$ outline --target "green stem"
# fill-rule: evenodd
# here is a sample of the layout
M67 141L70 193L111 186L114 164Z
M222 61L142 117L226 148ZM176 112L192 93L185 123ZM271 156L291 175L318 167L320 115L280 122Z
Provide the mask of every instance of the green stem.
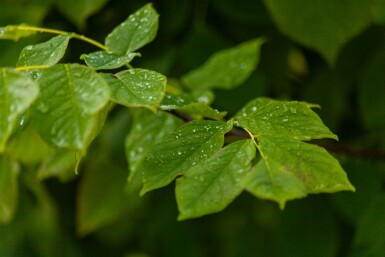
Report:
M35 66L25 66L17 67L14 69L21 71L29 70L38 69L45 69L50 67L46 65L37 65Z
M41 27L28 26L22 25L24 26L18 26L17 28L18 30L29 31L35 31L43 33L59 34L60 35L68 34L68 32L54 29L43 28ZM72 33L73 38L75 38L81 40L97 47L101 49L106 51L108 50L107 47L100 43L94 40L83 35L75 34L77 33Z

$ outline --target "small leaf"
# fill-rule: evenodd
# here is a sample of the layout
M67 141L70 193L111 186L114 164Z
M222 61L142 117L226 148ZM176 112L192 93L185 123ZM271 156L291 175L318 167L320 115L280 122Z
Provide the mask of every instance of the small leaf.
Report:
M144 109L140 110L132 110L134 115L133 126L125 141L125 147L127 159L128 160L130 173L129 178L130 183L137 172L138 172L141 167L147 153L151 150L154 145L167 135L171 133L184 122L172 115L165 112L157 112L156 114Z
M261 45L266 41L262 38L257 39L245 42L233 48L223 50L214 54L200 67L183 76L182 80L187 87L194 90L198 89L201 90L213 88L228 89L234 88L242 84L250 75L255 68L259 60L260 50Z
M116 69L121 67L131 62L136 56L140 56L140 54L138 53L129 53L121 55L108 52L104 51L99 51L88 54L85 54L81 56L81 60L83 58L87 65L95 69Z
M153 71L142 69L130 69L117 73L114 77L107 75L102 76L108 83L110 87L113 101L128 107L145 107L153 111L155 111L164 97L166 84L166 77L159 73Z
M124 54L133 52L152 41L155 37L157 32L158 26L158 15L156 11L152 6L152 4L148 4L143 7L127 18L127 20L122 23L111 32L107 37L105 41L105 44L108 50L114 53L122 55Z
M20 25L9 25L5 27L0 27L0 39L7 39L17 41L21 38L31 36L37 33L37 31L32 31L25 28L29 26L22 24Z
M240 184L250 166L251 161L255 158L255 146L251 140L243 140L230 144L221 150L208 159L198 164L187 171L183 177L177 179L176 192L177 201L180 214L177 220L182 220L190 218L196 218L208 214L221 211L228 205L242 192L243 188Z
M41 76L38 80L41 92L35 104L34 112L34 116L36 123L36 127L42 137L48 142L60 148L68 148L76 150L83 150L92 134L95 126L98 122L98 112L108 103L110 92L108 86L104 80L93 70L84 66L73 64L60 65L60 64L44 70Z
M19 171L17 165L7 160L4 156L0 155L0 224L2 224L10 222L15 212L16 207L17 203L18 193L18 184L17 179Z
M279 135L297 139L300 140L307 140L325 138L337 139L337 136L335 135L323 124L321 118L309 108L316 106L304 102L288 101L279 101L262 97L250 101L241 111L236 114L235 119L241 127L248 129L256 136L265 135Z
M0 152L3 152L6 143L16 124L15 124L17 119L33 102L37 98L39 91L38 85L32 80L27 77L21 72L12 69L2 68L0 71Z
M56 36L45 42L39 44L26 46L22 51L20 55L19 60L17 64L18 67L27 66L33 66L44 65L51 66L57 63L61 60L64 55L68 45L69 40L72 38L72 34L65 34Z
M220 112L201 102L195 102L193 98L186 94L179 95L167 94L166 95L161 104L160 109L163 110L176 110L180 112L184 113L196 119L200 119L203 117L209 118L217 120L221 120L226 114L226 112Z
M253 168L243 182L245 189L251 193L256 197L276 201L279 205L281 209L283 209L286 201L305 197L307 194L305 186L300 179L293 174L279 169L275 170L273 169L269 170L266 165L266 162L262 159Z
M75 175L74 170L77 162L76 157L76 151L68 151L58 150L54 152L44 160L37 171L37 179L42 180L49 178L55 177L59 179L59 180L63 182L67 181Z
M142 195L147 192L165 186L174 180L177 176L182 175L193 166L208 158L217 151L220 150L224 142L224 134L232 129L232 124L219 121L213 121L203 120L201 121L194 121L187 123L178 129L172 134L164 138L152 148L146 157L143 168L144 186L141 193Z

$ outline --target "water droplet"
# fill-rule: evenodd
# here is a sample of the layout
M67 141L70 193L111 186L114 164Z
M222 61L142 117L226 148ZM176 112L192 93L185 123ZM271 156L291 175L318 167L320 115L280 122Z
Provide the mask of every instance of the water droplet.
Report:
M132 73L132 75L136 73L135 70L131 69L129 70L128 70L131 75Z
M179 156L180 155L183 153L179 151L177 152Z
M24 48L29 51L32 50L33 47L30 45L29 45L26 47Z
M287 122L288 120L289 119L285 118L281 121L283 122Z
M37 106L37 110L40 112L44 114L48 112L49 111L49 107L42 102L40 102Z
M254 113L257 109L258 108L254 106L253 108L252 106L252 111L254 111Z

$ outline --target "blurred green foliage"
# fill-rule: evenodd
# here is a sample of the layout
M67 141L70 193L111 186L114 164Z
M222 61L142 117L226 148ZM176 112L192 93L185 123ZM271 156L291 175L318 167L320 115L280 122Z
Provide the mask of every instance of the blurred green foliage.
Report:
M51 174L39 174L39 156L29 152L31 148L40 153L48 150L41 146L39 137L25 129L23 135L31 146L22 146L15 140L10 142L12 154L19 156L23 161L19 168L0 159L0 165L11 165L12 174L0 174L0 197L16 190L15 180L20 181L17 199L17 211L12 221L0 226L0 257L102 256L117 257L161 256L282 257L364 257L383 257L385 252L385 81L385 20L383 0L315 1L251 0L158 0L153 3L160 14L159 32L154 42L142 49L142 57L133 60L133 66L152 69L171 77L178 77L202 64L213 52L261 36L269 40L263 45L260 67L238 88L231 90L215 90L214 107L235 114L247 101L258 96L307 101L321 104L319 114L328 127L341 138L337 146L324 142L341 162L357 192L345 192L332 195L318 195L291 202L281 212L275 204L253 198L245 192L222 213L182 222L176 222L177 210L171 186L139 198L139 188L126 188L127 171L122 140L127 134L133 117L122 109L114 112L82 164L79 176L74 176L66 165L65 153L54 157L56 162L48 163ZM107 33L147 1L89 0L68 1L54 0L3 0L0 4L0 26L23 23L76 32L101 41ZM15 66L22 47L45 39L44 35L38 35L16 42L0 41L0 66ZM71 42L66 59L77 61L81 52L96 50L80 42ZM68 175L60 180L51 178L60 169L68 169ZM0 210L4 223L8 216Z

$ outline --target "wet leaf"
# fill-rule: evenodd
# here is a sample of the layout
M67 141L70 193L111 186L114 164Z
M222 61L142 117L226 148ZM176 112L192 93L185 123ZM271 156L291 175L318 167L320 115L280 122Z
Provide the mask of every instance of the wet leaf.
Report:
M37 31L26 30L28 29L24 28L29 26L27 25L22 24L20 25L9 25L5 27L0 27L0 39L7 39L17 41L21 38L31 36L37 33Z
M267 98L261 97L251 101L239 112L235 115L235 119L241 127L246 128L252 132L255 136L266 135L279 135L297 139L300 140L307 140L325 138L337 139L337 136L332 133L322 122L318 115L311 110L311 107L316 107L316 105L303 102L289 101L279 101Z
M155 114L147 110L133 110L134 119L133 122L133 126L125 141L125 149L130 171L129 182L131 182L136 173L140 170L146 155L151 150L153 146L167 135L173 132L178 127L184 123L181 120L170 114L160 111Z
M2 155L0 155L0 224L2 224L10 222L14 215L17 203L18 193L18 183L17 179L19 170L17 165L8 160Z
M194 90L198 89L200 90L213 88L228 89L234 88L242 84L250 75L259 61L260 51L260 47L266 41L262 38L248 41L232 48L226 49L216 53L209 58L203 65L183 76L182 80L187 87Z
M130 69L117 73L114 77L107 75L102 76L109 84L111 91L111 96L113 101L128 107L145 107L153 111L155 111L164 97L166 84L166 77L159 73L153 71L142 69Z
M164 138L152 148L146 157L143 168L144 186L141 193L142 194L152 190L166 186L178 176L183 174L192 167L208 158L221 148L224 142L224 134L232 128L232 124L219 121L213 121L203 120L201 121L194 121L187 123L179 128L172 134Z
M122 23L117 27L106 37L105 44L110 52L122 55L133 52L152 41L155 37L157 32L158 26L158 15L156 11L152 6L152 4L147 4L128 17L127 20Z
M243 140L231 144L225 147L206 160L189 169L182 177L177 179L176 192L176 197L180 214L177 220L182 220L190 218L194 218L221 211L235 199L243 190L240 182L247 173L251 162L255 156L255 146L251 140Z
M83 58L87 65L95 69L116 69L121 67L131 62L136 56L140 56L140 54L138 53L129 53L121 55L108 52L104 51L99 51L88 54L85 54L81 56L81 60Z
M38 95L39 91L38 85L32 80L27 77L21 72L12 69L2 68L0 71L0 152L3 152L5 145L15 126L19 115L29 108Z
M73 36L70 34L60 35L56 36L45 42L39 44L26 46L22 51L19 58L17 65L18 67L27 66L33 66L44 65L51 66L57 63L61 60L64 55L68 45L69 41Z
M104 80L94 71L87 67L76 64L66 64L64 65L56 65L43 71L41 76L38 80L41 92L35 104L34 112L34 116L36 123L36 127L43 139L49 143L61 148L67 148L77 150L84 150L91 136L96 125L99 121L98 113L107 103L109 99L110 93L108 86Z

